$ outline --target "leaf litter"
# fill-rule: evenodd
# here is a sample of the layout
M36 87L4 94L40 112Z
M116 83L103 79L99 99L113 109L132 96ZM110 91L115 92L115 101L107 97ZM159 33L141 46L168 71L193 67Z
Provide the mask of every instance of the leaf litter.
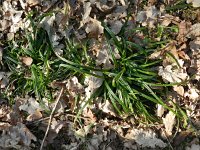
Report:
M63 46L61 42L63 38L70 38L74 34L78 40L84 40L88 37L94 41L91 47L92 55L90 56L96 58L96 66L106 69L112 69L113 65L112 58L109 53L107 45L105 43L102 35L104 31L102 21L109 25L115 35L119 34L128 15L127 10L130 2L126 0L102 0L98 1L72 0L68 2L60 3L56 1L30 0L26 2L22 0L6 0L1 3L0 15L2 19L0 23L0 37L4 37L10 41L18 38L18 32L29 27L28 31L32 31L30 24L24 16L28 15L28 11L34 8L38 12L45 13L52 9L55 9L51 16L44 16L39 26L45 29L49 37L53 47L62 53ZM186 81L189 77L194 76L191 82L184 86L175 87L171 90L178 95L174 102L178 102L187 108L186 113L191 119L192 123L198 122L200 114L199 100L199 86L193 82L199 83L200 70L199 55L199 23L193 23L182 20L177 16L169 15L163 6L159 8L158 6L147 6L142 10L136 11L138 14L132 14L132 26L136 26L136 23L140 23L142 27L147 27L151 30L157 27L157 24L161 24L166 27L171 27L171 25L177 25L179 29L176 39L178 41L170 51L178 61L174 62L171 58L164 57L159 52L156 57L162 57L164 61L162 65L157 69L159 74L166 83L178 83ZM89 118L94 121L85 121L85 123L76 127L72 127L72 119L62 115L57 118L53 118L50 131L45 144L54 143L60 135L66 134L70 141L69 143L63 142L58 144L65 149L77 149L86 144L88 149L114 149L127 148L131 149L154 148L165 148L167 145L166 140L158 137L154 131L150 129L145 130L141 128L128 125L126 121L116 121L107 117L103 120L97 120L93 110L97 107L105 113L117 118L117 116L112 106L108 100L102 101L101 97L98 106L93 106L87 107L84 114L85 120ZM15 98L15 102L12 108L4 105L0 103L0 128L1 132L0 143L1 148L30 149L35 146L39 139L28 125L34 122L46 117L45 109L50 110L55 104L47 102L43 109L36 99L28 96L24 98L20 97ZM88 75L81 84L76 76L64 81L60 84L56 81L58 86L54 89L64 85L69 92L66 92L61 101L57 111L60 114L64 113L66 108L70 108L73 117L74 104L75 97L79 94L84 97L88 98L102 86L103 79ZM158 117L162 117L164 128L168 136L173 135L177 121L175 115L170 111L168 112L158 104L157 112ZM9 73L0 71L0 78L1 92L7 89L9 82ZM25 66L31 67L33 63L33 58L26 56L22 56L21 59ZM191 142L185 149L199 149L198 142ZM191 3L193 7L199 7L199 2L194 0L187 0L186 3ZM184 42L187 45L181 49L183 55L188 57L183 60L178 50ZM45 119L41 121L44 126L39 128L44 131L48 125ZM0 50L0 60L2 65L2 58L4 55L2 48ZM117 49L114 53L116 58L120 58ZM65 100L69 100L72 106L68 107ZM100 72L95 72L95 74L102 76ZM66 129L64 134L62 129ZM80 139L80 133L83 137Z

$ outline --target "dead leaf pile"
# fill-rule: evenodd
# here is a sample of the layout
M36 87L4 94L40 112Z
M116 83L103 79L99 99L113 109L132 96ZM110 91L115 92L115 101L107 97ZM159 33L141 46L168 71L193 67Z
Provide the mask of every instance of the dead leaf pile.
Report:
M37 27L43 28L47 33L54 49L61 56L63 55L65 46L62 42L63 39L70 39L75 37L76 41L83 42L89 39L89 44L88 55L94 59L97 68L112 70L114 66L112 56L109 51L111 48L116 59L120 59L121 57L117 49L111 44L109 47L103 36L104 30L104 25L108 26L120 42L119 36L128 15L130 16L127 25L126 31L127 39L139 45L146 46L144 33L140 32L132 34L132 30L136 27L147 27L148 31L153 31L152 37L154 41L170 40L163 37L154 35L156 27L160 26L162 29L175 27L179 32L169 33L176 38L167 44L161 44L160 49L151 55L148 59L163 59L162 65L155 69L160 77L166 83L185 83L187 84L174 86L164 100L167 105L174 108L172 102L179 106L184 107L189 119L194 126L200 128L200 89L199 85L200 81L200 23L187 21L182 17L174 15L168 14L163 5L154 1L148 1L149 6L144 6L143 10L138 6L143 4L142 1L134 1L130 8L127 6L132 2L128 0L70 0L66 1L50 0L6 0L0 1L0 38L4 41L14 42L14 40L19 38L25 31L32 33L33 30L30 21L26 17L32 10L36 13L31 16L35 18L38 14L43 15L40 22L37 23ZM85 105L87 100L101 87L104 81L102 72L97 71L92 73L101 77L96 77L88 74L83 81L79 81L78 77L73 76L63 81L56 81L51 83L52 93L52 97L56 99L59 88L64 88L64 94L62 95L56 108L56 114L52 120L47 138L45 140L45 146L52 144L55 150L59 148L66 149L82 149L85 145L87 149L94 150L103 149L107 150L118 149L141 149L150 148L155 149L167 147L167 141L158 137L154 131L150 129L143 129L132 125L135 123L130 123L127 117L122 121L113 108L109 100L104 100L101 96L94 99L92 105L88 105L83 111L82 115L75 124L72 123L76 117L75 110L80 109ZM46 98L42 98L42 103L33 97L29 96L23 97L18 96L14 98L13 107L10 107L7 102L0 97L0 149L6 149L11 148L28 150L34 148L41 143L41 135L36 135L46 131L48 124L49 117L48 113L54 108L56 102L51 102ZM167 111L163 106L157 105L157 115L163 120L162 128L167 137L172 137L176 129L175 127L179 120L172 111ZM9 83L9 74L5 71L0 71L0 90L7 90ZM20 57L21 67L29 68L34 62L33 58L25 55ZM187 150L194 150L199 149L199 140L194 140L186 145ZM187 0L186 3L190 4L194 7L200 7L200 1L196 0ZM0 42L0 66L2 63L3 53L2 42ZM133 14L128 14L128 9L133 10ZM167 1L170 5L176 2ZM77 103L77 97L81 98ZM98 118L103 116L103 120ZM178 132L182 132L181 128Z

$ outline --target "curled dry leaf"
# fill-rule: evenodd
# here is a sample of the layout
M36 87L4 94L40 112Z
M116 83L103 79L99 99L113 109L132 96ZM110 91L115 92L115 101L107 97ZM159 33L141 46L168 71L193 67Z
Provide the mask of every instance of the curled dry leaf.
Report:
M92 9L91 4L91 2L85 2L84 5L84 14L82 18L83 21L85 21L89 16Z
M112 69L114 67L112 63L112 58L111 54L110 54L108 49L109 49L108 45L105 42L104 40L103 44L102 42L100 46L100 44L97 44L97 46L94 46L94 50L96 54L95 53L96 59L96 65L98 66L102 66L103 64L103 68L106 69ZM113 48L113 52L116 59L120 59L121 57L118 52L118 50Z
M52 16L47 16L43 18L39 25L39 27L41 27L45 29L48 34L49 38L52 43L52 44L54 47L60 44L57 42L60 38L56 33L55 29L56 30L53 25L56 20L56 16L54 12Z
M162 76L163 81L167 83L170 82L170 83L174 83L178 82L179 83L187 79L188 76L187 73L184 72L183 69L177 68L178 69L173 69L173 66L171 65L167 65L165 68L161 66L160 65L158 75L161 76Z
M177 91L177 94L181 97L183 97L185 92L183 86L175 86L177 85L173 86L173 89L176 93Z
M116 35L117 34L120 32L123 25L121 21L117 20L115 21L111 21L110 24L112 32Z
M198 89L190 84L188 84L188 91L185 92L184 95L185 98L189 100L186 103L186 107L185 105L186 109L187 107L186 112L188 116L198 118L200 110L199 112L199 99L200 95L199 97L200 91Z
M200 149L200 145L198 144L193 144L189 147L186 147L186 150L199 150Z
M27 0L27 2L30 6L34 6L40 3L42 1L40 0Z
M195 38L199 36L200 36L200 23L195 23L197 24L193 24L190 28L189 31L186 36L190 38Z
M199 95L200 91L196 88L192 86L189 84L188 85L189 87L188 92L187 90L184 94L184 97L188 97L190 100L194 102L199 99Z
M195 76L195 79L199 80L200 78L200 58L199 60L200 56L200 38L198 37L189 43L191 51L192 51L192 56L193 56L191 60L191 65L189 69L188 70L188 71L190 74Z
M73 96L76 96L77 93L83 93L83 87L78 80L78 78L74 76L75 77L70 78L72 79L67 80L67 84L66 85L67 89L71 92Z
M87 124L95 123L97 120L96 116L94 115L91 109L88 108L84 110L82 114L83 114L84 117L86 117L90 118L89 122L85 121L85 124L89 123Z
M137 14L136 21L140 22L141 24L142 22L142 26L147 26L148 24L150 28L153 28L154 26L155 21L157 20L158 16L160 16L160 11L157 10L155 6L149 6L151 7L147 7L146 10L147 11L141 11Z
M39 119L42 118L42 113L38 110L37 109L34 113L29 115L26 119L28 121L34 121Z
M116 4L116 0L102 0L95 2L96 3L96 7L100 10L105 13L111 11L114 7Z
M187 3L192 3L192 6L195 7L200 7L200 1L198 0L187 0Z
M166 130L167 135L172 135L172 131L174 126L176 122L176 118L174 117L176 117L174 113L170 111L169 112L165 117L166 118L161 118L163 119L163 123L165 127L165 132Z
M52 143L54 138L57 137L58 134L60 130L64 127L65 123L62 121L58 120L57 121L54 117L51 123L51 129L50 134L52 135L50 136L51 135L48 136L49 140L47 140L51 143ZM53 133L52 134L51 132L55 132ZM52 136L53 135L55 136Z
M104 28L102 26L100 20L99 22L96 18L92 19L94 18L90 18L88 22L87 26L85 30L86 32L89 36L90 37L98 39L103 33Z
M0 131L6 130L10 129L8 128L12 126L8 123L2 122L0 122Z
M5 86L7 86L9 82L8 78L8 74L5 72L0 72L0 88L2 89L7 87Z
M131 139L135 140L135 142L144 148L145 147L155 148L158 147L163 148L167 146L167 144L162 141L163 140L157 138L155 133L151 130L148 130L146 131L142 129L133 129L129 131L130 132L126 134L125 138L130 139L131 141Z
M0 117L1 121L9 121L9 119L10 119L8 114L12 113L11 112L11 108L3 103L7 103L3 101L5 100L0 100Z
M31 139L32 140L36 141L37 139L36 138L29 130L25 125L21 123L17 123L17 125L16 126L12 126L7 129L7 130L3 132L0 138L0 147L5 148L14 148L18 149L23 148L23 144L25 147L29 147L31 143Z
M22 62L27 66L31 66L31 65L33 61L34 60L30 57L21 57Z
M23 104L19 106L20 111L21 110L25 110L24 111L28 112L28 114L32 115L33 114L38 110L42 110L42 108L41 108L39 103L33 98L25 98L23 99L19 99L22 103Z
M116 116L116 114L112 104L107 100L104 102L106 103L100 104L99 108L105 113L109 114L113 116Z
M89 86L86 88L85 89L86 97L87 99L90 98L93 93L102 85L103 81L103 80L104 79L100 78L90 75L91 76L87 76L85 79L84 83ZM93 73L100 76L104 75L100 72L95 72Z
M192 30L190 29L189 28L191 24L190 22L182 21L179 23L178 22L179 33L177 39L178 39L178 43L179 41L180 43L185 41L186 36L189 36L188 33L189 30Z
M157 115L158 117L162 117L162 115L163 115L165 110L163 106L159 104L157 106Z

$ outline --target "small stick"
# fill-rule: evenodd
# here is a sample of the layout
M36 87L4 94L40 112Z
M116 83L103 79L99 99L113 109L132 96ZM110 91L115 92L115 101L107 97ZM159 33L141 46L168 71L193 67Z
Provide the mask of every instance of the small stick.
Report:
M52 118L53 120L53 115L56 109L58 103L62 95L64 88L62 87L60 91L59 97L58 95L54 108L53 106L53 108L51 113L50 116L48 124L45 135L43 139L41 144L40 149L41 150L43 149L44 143L48 134L51 124Z
M43 118L41 118L41 119L29 122L26 123L26 125L29 125L39 123L43 121L51 119L50 118L50 116ZM65 114L66 117L71 117L75 118L77 116L73 114L58 113L53 116L55 117L59 117L60 115L64 115ZM79 116L79 118L87 120L91 119L89 117L85 117Z

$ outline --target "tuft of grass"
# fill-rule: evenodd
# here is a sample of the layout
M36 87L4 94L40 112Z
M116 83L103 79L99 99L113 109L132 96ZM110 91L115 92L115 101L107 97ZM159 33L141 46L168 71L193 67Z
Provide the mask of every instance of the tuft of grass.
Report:
M91 98L87 100L86 104L79 111L78 116L80 113L88 103L92 103L93 99L98 96L103 96L105 100L109 99L117 112L121 116L128 115L132 115L136 117L140 116L146 121L156 121L155 112L156 108L156 104L159 104L178 115L180 115L167 105L166 105L162 98L165 96L165 89L167 86L171 86L174 84L164 84L156 72L152 69L160 64L161 60L153 61L149 60L148 57L152 52L152 49L146 49L132 42L126 40L125 38L121 37L121 40L118 40L115 35L111 32L109 28L105 27L105 34L109 48L109 52L112 57L114 68L109 70L97 69L93 66L84 65L78 62L74 62L63 56L58 56L63 62L60 66L74 71L82 75L89 74L98 77L98 76L92 73L94 71L100 71L104 75L99 77L104 79L103 85L101 86L101 90L97 90L98 93L94 93ZM117 48L121 57L119 60L114 57L114 48ZM157 87L163 87L155 90L153 87L157 86Z
M12 98L17 95L24 96L28 94L33 96L40 100L45 97L49 100L53 100L53 90L49 85L55 80L64 81L72 76L76 76L83 81L86 75L91 75L103 79L103 84L90 98L85 100L86 102L82 108L78 108L77 118L81 114L82 110L97 97L100 96L104 98L104 100L109 99L116 111L121 117L130 115L143 118L144 121L154 121L158 119L155 116L156 104L160 104L165 108L173 112L179 117L181 113L166 105L166 103L163 99L167 90L167 86L171 86L174 84L164 84L153 68L158 66L162 60L149 60L148 57L156 46L165 43L166 41L148 43L148 46L142 46L125 39L122 32L119 40L108 27L104 26L105 30L104 32L108 47L108 51L112 57L113 68L109 70L103 69L96 69L95 60L89 57L87 50L87 43L77 43L72 40L66 39L61 41L65 46L62 55L58 55L56 51L53 47L46 31L42 28L38 28L35 24L39 23L31 20L32 23L33 33L27 32L22 39L24 40L14 41L10 42L6 48L6 52L3 58L5 63L11 72L9 89L13 84L15 88L12 94ZM32 66L25 66L21 61L20 57L25 56L32 57L33 61ZM121 57L120 59L116 59L114 55L114 49L117 49ZM158 36L162 36L163 29L161 27L158 32ZM92 73L96 71L101 72L102 76ZM156 89L154 87L162 87Z

